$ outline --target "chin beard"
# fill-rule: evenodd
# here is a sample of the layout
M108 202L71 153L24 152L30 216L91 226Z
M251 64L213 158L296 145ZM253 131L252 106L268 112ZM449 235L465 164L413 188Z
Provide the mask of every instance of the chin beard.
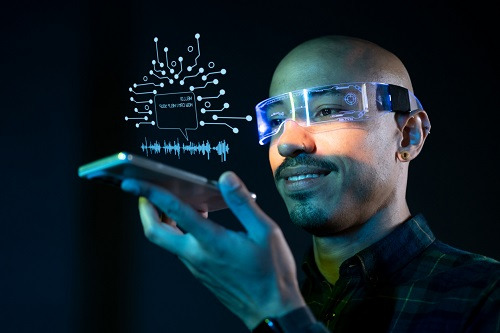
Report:
M309 233L318 236L325 236L329 234L328 229L329 221L329 217L325 210L314 206L306 202L300 204L294 205L294 207L289 210L289 214L292 222Z

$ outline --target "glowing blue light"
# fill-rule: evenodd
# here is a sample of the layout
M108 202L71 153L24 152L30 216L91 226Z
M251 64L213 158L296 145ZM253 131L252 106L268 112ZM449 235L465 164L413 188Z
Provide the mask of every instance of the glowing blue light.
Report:
M261 123L259 126L259 131L260 133L264 133L266 132L268 127L265 123Z
M308 89L303 89L303 93L305 106L306 112L306 126L310 126L310 117L309 113L308 96Z

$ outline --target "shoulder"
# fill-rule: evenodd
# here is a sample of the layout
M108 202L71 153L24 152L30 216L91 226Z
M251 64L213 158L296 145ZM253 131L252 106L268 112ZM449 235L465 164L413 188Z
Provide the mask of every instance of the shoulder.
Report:
M460 285L466 285L470 283L484 284L499 278L500 272L500 261L493 258L452 246L437 239L430 229L426 220L422 214L418 214L411 219L412 223L407 226L412 228L412 239L416 239L421 245L419 251L414 251L413 255L408 264L403 270L403 280L427 280L439 277L444 281L452 288L455 284Z
M500 274L500 262L493 258L454 247L440 241L436 240L424 251L423 255L427 261L428 260L433 261L437 267L436 273L449 271L456 273L460 271L475 273L474 276L488 276L492 274Z
M439 290L444 293L452 293L475 298L487 297L495 294L498 297L500 285L500 262L493 258L471 252L451 246L438 240L436 240L421 253L414 263L419 273L414 276L414 282L419 281L427 284L431 289Z

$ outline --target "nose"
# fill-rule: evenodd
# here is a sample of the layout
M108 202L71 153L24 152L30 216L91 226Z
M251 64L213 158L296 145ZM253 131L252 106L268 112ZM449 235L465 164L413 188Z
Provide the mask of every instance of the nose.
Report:
M310 153L314 152L315 148L315 144L314 139L311 134L305 128L301 126L293 120L288 120L283 124L282 133L278 139L277 144L278 150L281 156L286 157L294 157L302 153Z

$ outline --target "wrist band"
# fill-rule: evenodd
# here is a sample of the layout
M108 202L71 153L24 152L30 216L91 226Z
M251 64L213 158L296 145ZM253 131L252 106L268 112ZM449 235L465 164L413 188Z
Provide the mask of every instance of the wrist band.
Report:
M252 330L252 333L284 333L280 326L275 318L265 318L257 327Z
M308 327L309 327L316 322L315 317L307 306L304 306L293 310L282 316L277 318L265 318L251 333L301 333L306 332Z

